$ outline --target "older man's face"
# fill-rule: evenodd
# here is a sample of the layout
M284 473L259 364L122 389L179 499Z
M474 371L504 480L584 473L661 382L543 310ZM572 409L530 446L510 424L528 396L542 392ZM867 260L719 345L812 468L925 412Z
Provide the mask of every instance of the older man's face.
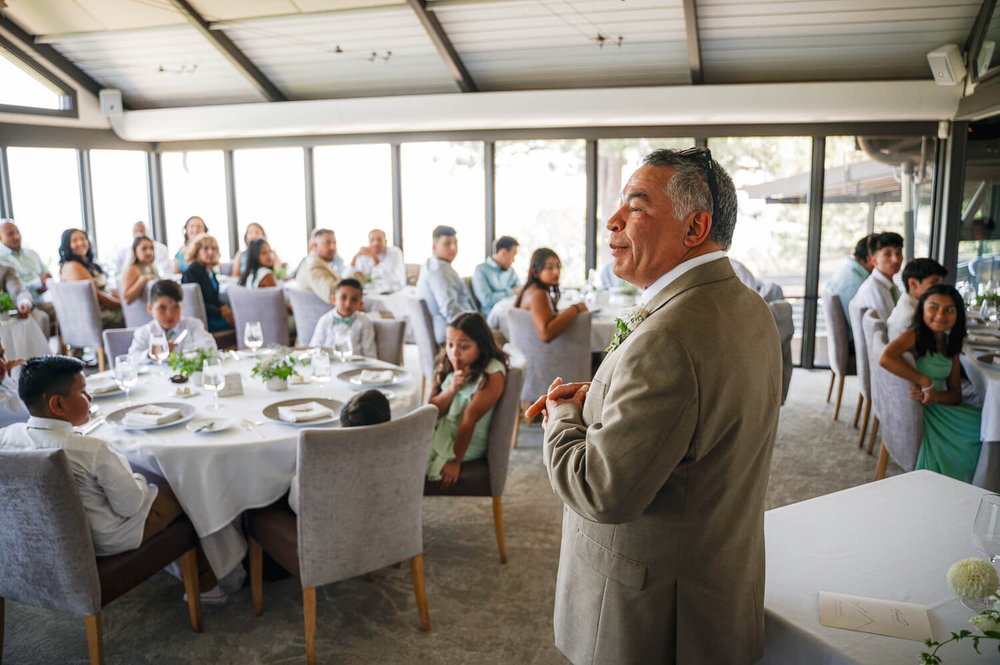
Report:
M662 275L682 261L688 249L684 244L687 225L674 216L672 202L666 192L666 186L673 174L671 167L642 166L633 174L623 190L622 204L607 222L606 227L611 233L609 244L614 261L613 268L615 275L641 288L646 288Z
M369 246L377 255L381 255L386 251L387 245L387 240L384 232L380 230L374 230L369 233Z
M14 223L6 222L0 228L0 238L5 246L13 250L19 250L21 247L21 236L18 228Z
M140 221L136 223L133 227L133 237L139 237L147 235L146 227L144 223Z

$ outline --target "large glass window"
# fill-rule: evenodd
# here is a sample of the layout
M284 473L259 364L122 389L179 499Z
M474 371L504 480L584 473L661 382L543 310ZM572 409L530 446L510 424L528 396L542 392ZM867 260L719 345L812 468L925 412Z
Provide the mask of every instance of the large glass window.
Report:
M384 231L389 245L393 243L392 178L390 145L385 144L316 147L313 152L317 228L328 228L336 231L339 253L346 262L350 263L359 248L368 244L368 232L376 228Z
M165 241L172 254L183 246L183 231L186 220L192 216L199 216L205 221L211 234L217 239L223 256L228 257L232 252L229 241L224 156L221 151L196 151L192 152L168 152L162 154L161 165L164 193L164 203L167 237Z
M256 222L264 228L273 249L293 271L308 251L305 211L304 153L301 148L234 150L234 163L239 234L241 239L248 224Z
M73 149L29 148L8 148L7 152L14 217L22 236L23 245L36 251L46 261L54 275L58 274L58 249L62 232L68 228L83 228L77 151Z
M439 225L450 225L458 231L459 253L453 264L460 275L470 276L475 266L484 260L485 232L484 165L483 146L482 142L430 142L426 143L409 143L401 145L401 159L403 244L407 262L422 263L432 254L432 230Z
M54 110L63 108L63 93L55 88L51 83L45 81L12 54L0 47L0 81L4 81L0 88L0 104Z
M496 142L496 236L511 235L518 239L521 247L514 267L523 280L527 273L531 251L546 246L554 250L560 257L562 264L561 282L563 286L580 286L586 277L585 257L586 241L585 199L586 195L585 154L586 145L584 140L530 140Z
M96 253L106 267L116 272L122 267L117 265L119 256L126 255L132 243L132 228L137 221L148 222L149 207L145 152L117 150L91 150L90 160L93 194L96 243Z
M984 127L982 131L972 131L968 145L963 201L959 234L957 284L971 303L974 296L1000 292L1000 167L995 158L1000 148L1000 141L992 127Z

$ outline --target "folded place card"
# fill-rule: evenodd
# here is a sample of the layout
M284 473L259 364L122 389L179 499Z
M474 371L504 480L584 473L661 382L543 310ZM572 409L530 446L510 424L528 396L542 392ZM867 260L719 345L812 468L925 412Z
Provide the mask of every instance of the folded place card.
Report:
M394 375L392 370L363 370L360 374L359 379L361 383L367 383L371 384L378 383L386 383L392 381Z
M227 397L236 396L244 394L241 375L237 372L232 372L224 375L225 382L219 393L219 397Z
M819 601L820 607L820 623L826 626L889 636L918 641L923 641L932 637L927 610L922 606L916 604L862 597L830 592L820 591Z
M277 410L280 419L289 422L305 422L324 418L328 418L334 414L330 409L316 402L306 402L292 406L279 406Z
M132 410L127 413L123 419L123 423L126 427L137 426L141 426L160 425L180 419L182 415L179 409L150 404Z
M87 390L92 394L103 394L118 391L120 389L115 381L107 377L95 378L92 377L87 380Z

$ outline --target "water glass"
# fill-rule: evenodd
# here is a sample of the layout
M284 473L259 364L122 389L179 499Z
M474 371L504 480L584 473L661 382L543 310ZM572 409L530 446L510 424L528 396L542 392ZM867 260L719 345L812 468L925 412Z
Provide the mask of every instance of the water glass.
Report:
M131 356L127 354L120 355L115 358L114 375L117 385L126 392L126 406L131 405L130 396L130 390L138 384L138 370Z
M263 344L263 335L260 321L250 321L245 324L244 331L244 343L246 347L251 349L255 359L257 351Z
M334 341L333 350L341 362L347 362L353 354L353 348L350 334L350 330L347 326L339 325L333 329L334 337Z
M207 358L203 364L203 386L207 389L213 391L214 396L213 401L213 406L208 408L217 411L221 409L218 400L218 394L224 386L225 382L225 377L220 358Z
M988 494L982 497L973 525L973 542L975 547L987 555L994 566L1000 563L1000 495Z
M159 368L162 368L163 363L169 358L170 353L169 344L165 334L161 333L152 335L150 339L150 350L149 354L156 362Z
M320 351L313 356L310 364L312 368L312 380L319 383L328 383L331 379L331 370L330 357L324 351Z

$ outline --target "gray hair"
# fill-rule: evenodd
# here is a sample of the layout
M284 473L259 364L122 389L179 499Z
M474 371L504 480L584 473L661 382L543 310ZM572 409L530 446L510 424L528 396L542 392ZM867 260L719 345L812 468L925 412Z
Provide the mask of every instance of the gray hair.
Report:
M682 220L696 210L712 211L712 197L707 178L708 174L704 165L704 159L682 154L684 151L661 149L648 154L643 161L644 165L672 168L674 172L666 187L666 192L673 204L673 214ZM717 185L716 208L712 217L711 237L724 251L730 248L737 219L737 198L734 184L731 178L719 163L713 159L712 166Z

